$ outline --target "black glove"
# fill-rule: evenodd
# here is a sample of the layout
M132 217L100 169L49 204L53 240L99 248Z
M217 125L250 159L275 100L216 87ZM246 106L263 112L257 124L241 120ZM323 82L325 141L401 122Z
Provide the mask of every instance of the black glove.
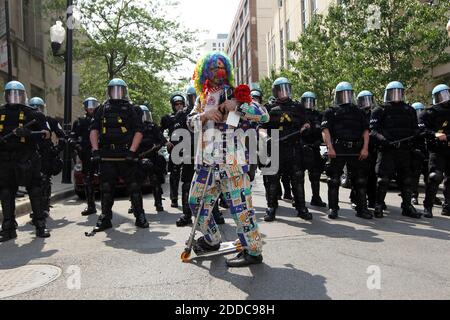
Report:
M99 163L101 160L100 151L98 150L93 150L92 153L91 161L94 163Z
M17 128L15 131L15 135L18 137L23 138L30 137L32 135L32 131L30 129L24 128Z
M126 157L126 161L129 162L137 162L138 160L137 153L132 151L128 151L128 153Z
M142 159L141 163L143 168L146 170L151 170L154 166L153 162L149 159Z

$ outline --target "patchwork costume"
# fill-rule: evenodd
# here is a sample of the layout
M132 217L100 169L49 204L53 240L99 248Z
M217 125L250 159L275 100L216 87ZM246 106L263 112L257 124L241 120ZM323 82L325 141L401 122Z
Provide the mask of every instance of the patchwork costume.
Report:
M224 102L226 93L231 91L232 79L223 84L212 87L208 85L208 81L200 83L201 74L197 68L196 74L197 78L196 89L201 95L200 103L195 106L188 118L188 128L194 131L196 139L196 172L193 179L189 197L189 204L194 216L200 211L199 227L207 244L211 246L217 246L221 241L221 234L212 214L212 210L220 195L223 194L230 209L231 214L237 225L237 234L242 246L249 256L260 256L262 251L262 242L252 202L252 195L250 178L248 174L250 169L245 144L246 140L243 127L247 127L249 121L264 123L270 121L267 111L257 103L250 101L237 106L235 115L241 116L239 126L233 126L225 123L226 121L219 123L212 121L202 124L201 117L202 113L211 109L216 108ZM198 211L205 188L206 190L202 208ZM211 172L209 181L205 181Z

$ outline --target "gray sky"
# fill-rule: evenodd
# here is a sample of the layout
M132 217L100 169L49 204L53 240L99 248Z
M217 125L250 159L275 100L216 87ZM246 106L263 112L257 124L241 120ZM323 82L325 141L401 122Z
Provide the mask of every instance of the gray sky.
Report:
M204 31L197 36L201 39L199 47L204 39L215 38L218 33L228 33L230 29L239 4L241 0L179 0L179 4L175 10L174 15L180 17L182 24L191 29L196 29ZM188 65L180 71L180 76L186 77L190 77L193 71L194 65Z

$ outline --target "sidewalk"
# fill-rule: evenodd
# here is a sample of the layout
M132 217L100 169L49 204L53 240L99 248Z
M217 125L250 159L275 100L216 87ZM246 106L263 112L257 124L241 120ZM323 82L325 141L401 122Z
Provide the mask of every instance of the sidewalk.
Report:
M61 182L62 178L61 174L52 178L52 189L51 204L71 196L75 195L74 191L73 184L62 184ZM20 197L16 198L16 215L17 217L31 213L31 206L28 195L23 196L25 197ZM1 207L0 208L0 222L3 218ZM22 187L18 190L25 191L25 188Z

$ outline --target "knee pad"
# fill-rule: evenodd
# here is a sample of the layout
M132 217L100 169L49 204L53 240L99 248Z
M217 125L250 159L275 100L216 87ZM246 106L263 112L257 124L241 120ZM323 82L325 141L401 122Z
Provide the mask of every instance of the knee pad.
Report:
M112 187L110 183L102 183L101 186L101 190L102 192L107 194L112 192Z
M131 184L130 182L128 189L129 187L129 192L132 193L139 193L141 190L140 185L136 182L132 182Z
M330 177L328 180L328 186L331 188L337 188L339 187L341 182L339 177Z
M377 182L379 184L377 185L384 188L388 188L390 180L388 179L390 178L384 177L380 177Z
M430 173L429 177L429 181L435 184L441 184L444 178L443 172L439 171L435 171L435 172Z
M300 182L304 182L305 174L305 172L299 170L294 173L293 178L294 179Z
M361 178L357 178L354 183L356 188L363 188L367 186L367 180L366 178L360 177Z

